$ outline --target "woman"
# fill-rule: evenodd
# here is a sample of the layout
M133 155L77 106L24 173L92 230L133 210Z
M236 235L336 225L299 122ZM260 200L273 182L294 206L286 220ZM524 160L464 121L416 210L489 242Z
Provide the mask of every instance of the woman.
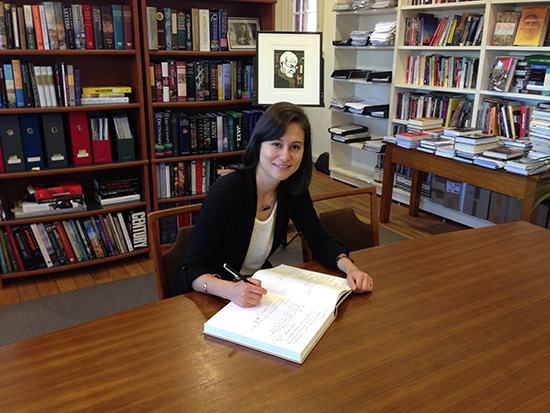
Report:
M204 201L198 221L192 233L190 244L183 262L180 278L182 292L199 291L228 299L243 307L257 306L266 292L259 280L233 282L234 277L223 268L224 263L246 275L251 275L259 269L271 266L267 260L287 236L287 228L290 218L306 238L314 259L331 268L337 268L346 273L348 282L352 290L359 293L372 291L372 279L353 264L346 247L330 237L321 226L308 190L312 172L311 128L307 117L301 108L286 102L280 102L269 107L255 126L254 132L243 157L243 168L221 178L213 185Z

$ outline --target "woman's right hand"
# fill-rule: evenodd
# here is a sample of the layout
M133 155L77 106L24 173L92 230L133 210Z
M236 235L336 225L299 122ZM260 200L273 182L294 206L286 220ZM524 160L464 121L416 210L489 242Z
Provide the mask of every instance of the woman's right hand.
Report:
M267 294L267 290L261 286L261 281L253 278L247 278L252 283L247 283L243 281L239 281L231 284L228 288L226 297L236 304L242 307L253 307L259 305L264 294Z

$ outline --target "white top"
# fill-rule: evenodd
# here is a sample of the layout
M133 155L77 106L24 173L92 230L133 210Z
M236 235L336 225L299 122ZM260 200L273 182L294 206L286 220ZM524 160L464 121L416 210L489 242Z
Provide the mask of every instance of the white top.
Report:
M276 203L269 217L266 221L261 221L256 218L248 250L243 264L240 273L244 275L253 275L257 270L261 269L270 252L273 243L275 223L275 219L277 207L277 203Z

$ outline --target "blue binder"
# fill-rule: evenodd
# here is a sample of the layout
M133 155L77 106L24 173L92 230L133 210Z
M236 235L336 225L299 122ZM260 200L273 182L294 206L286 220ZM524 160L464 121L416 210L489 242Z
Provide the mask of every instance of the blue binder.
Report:
M37 168L43 169L45 167L44 158L44 153L42 147L42 143L39 119L37 114L21 114L19 117L20 122L24 156L27 171Z

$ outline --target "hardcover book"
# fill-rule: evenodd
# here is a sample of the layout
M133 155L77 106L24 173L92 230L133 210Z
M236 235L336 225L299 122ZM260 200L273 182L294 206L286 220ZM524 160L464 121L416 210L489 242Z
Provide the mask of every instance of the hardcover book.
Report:
M498 46L511 46L513 42L517 28L521 12L517 11L502 11L497 13L497 18L492 40L491 45Z
M545 37L548 25L548 18L549 16L548 7L524 7L521 15L513 44L516 46L541 46L544 42Z
M498 91L504 92L508 92L513 79L514 73L518 60L518 58L505 56L506 57L497 57L491 76L490 76L488 89Z
M233 303L229 303L205 323L203 333L235 343L301 364L306 358L336 317L338 307L351 292L346 280L338 277L285 265L280 265L276 267L256 272L254 278L261 280L262 284L268 291L258 306L250 308L243 308Z

